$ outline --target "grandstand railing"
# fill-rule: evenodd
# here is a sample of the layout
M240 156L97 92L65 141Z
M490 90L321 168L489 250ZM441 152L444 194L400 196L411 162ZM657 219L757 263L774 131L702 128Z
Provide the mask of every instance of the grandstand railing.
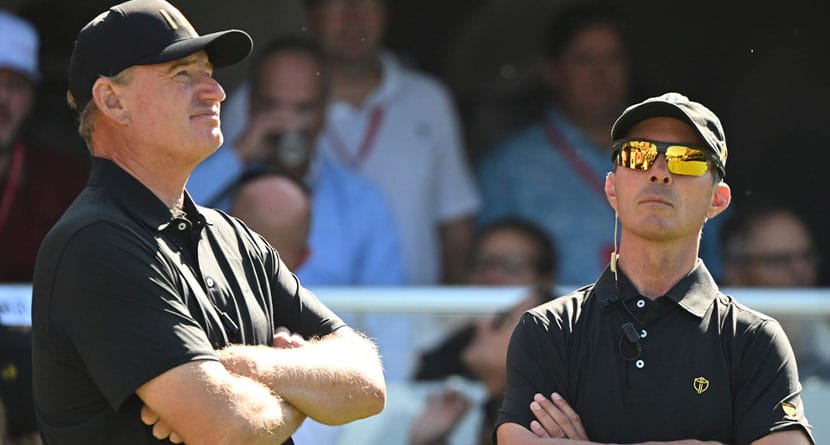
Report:
M518 287L491 287L439 286L435 287L320 287L312 289L321 301L338 313L355 315L384 314L408 314L417 318L444 319L462 319L490 314L510 306L525 295L526 289ZM433 384L408 381L391 381L387 408L381 415L343 426L338 445L355 443L354 438L359 437L361 443L372 445L405 445L409 423L421 408L426 396ZM740 302L754 309L776 317L799 318L830 317L830 288L794 289L722 288L723 293L734 297ZM808 416L814 428L813 432L817 443L830 443L830 382L810 380L805 382L802 394ZM31 297L31 284L0 285L0 324L30 325ZM470 410L462 423L463 427L447 442L453 445L466 445L478 424L477 410ZM467 385L461 387L474 400L481 397L481 388ZM577 286L559 286L555 292L560 295L566 294Z

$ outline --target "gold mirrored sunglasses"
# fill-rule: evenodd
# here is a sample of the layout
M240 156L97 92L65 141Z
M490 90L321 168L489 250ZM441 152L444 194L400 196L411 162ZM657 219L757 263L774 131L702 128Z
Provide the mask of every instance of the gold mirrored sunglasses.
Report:
M676 143L668 143L644 139L625 139L616 141L612 145L612 160L618 165L634 170L646 171L653 165L660 153L665 155L668 170L673 174L689 176L704 176L710 167L710 162L718 163L709 150Z

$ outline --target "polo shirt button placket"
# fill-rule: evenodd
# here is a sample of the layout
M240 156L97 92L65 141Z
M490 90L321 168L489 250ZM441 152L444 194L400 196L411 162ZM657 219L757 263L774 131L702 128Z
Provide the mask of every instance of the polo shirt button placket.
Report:
M635 301L635 305L637 309L642 310L647 306L647 301L643 298L639 298ZM643 369L646 363L643 359L639 359L634 362L634 366L638 369ZM648 331L644 328L640 330L639 337L644 340L648 335Z

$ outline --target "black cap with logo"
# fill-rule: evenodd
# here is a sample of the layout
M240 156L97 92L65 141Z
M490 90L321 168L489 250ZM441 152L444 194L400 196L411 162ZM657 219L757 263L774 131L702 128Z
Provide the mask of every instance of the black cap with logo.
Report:
M626 109L615 122L611 131L612 141L624 138L634 125L646 119L654 117L673 117L684 121L691 125L706 143L707 147L715 154L718 161L716 167L720 173L721 178L725 177L725 168L728 153L725 140L725 135L719 118L710 110L702 104L692 101L684 95L674 92L670 92L659 96L649 98Z
M112 76L131 66L161 63L179 59L204 49L214 67L228 66L243 60L251 51L253 43L249 35L242 30L227 30L200 36L180 11L164 0L130 0L111 7L84 26L79 33L70 59L68 100L80 112L91 99L93 85L99 76Z

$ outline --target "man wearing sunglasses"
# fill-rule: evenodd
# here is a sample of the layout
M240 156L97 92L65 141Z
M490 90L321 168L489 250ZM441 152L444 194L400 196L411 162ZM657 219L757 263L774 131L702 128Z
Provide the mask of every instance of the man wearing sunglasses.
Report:
M706 107L674 92L630 106L617 120L611 130L613 170L606 176L604 192L619 221L619 247L597 282L526 312L513 333L508 353L508 386L495 433L499 444L637 443L730 444L813 444L800 395L801 387L791 346L777 320L749 309L721 292L698 255L703 224L726 209L732 196L724 180L727 151L721 121Z

